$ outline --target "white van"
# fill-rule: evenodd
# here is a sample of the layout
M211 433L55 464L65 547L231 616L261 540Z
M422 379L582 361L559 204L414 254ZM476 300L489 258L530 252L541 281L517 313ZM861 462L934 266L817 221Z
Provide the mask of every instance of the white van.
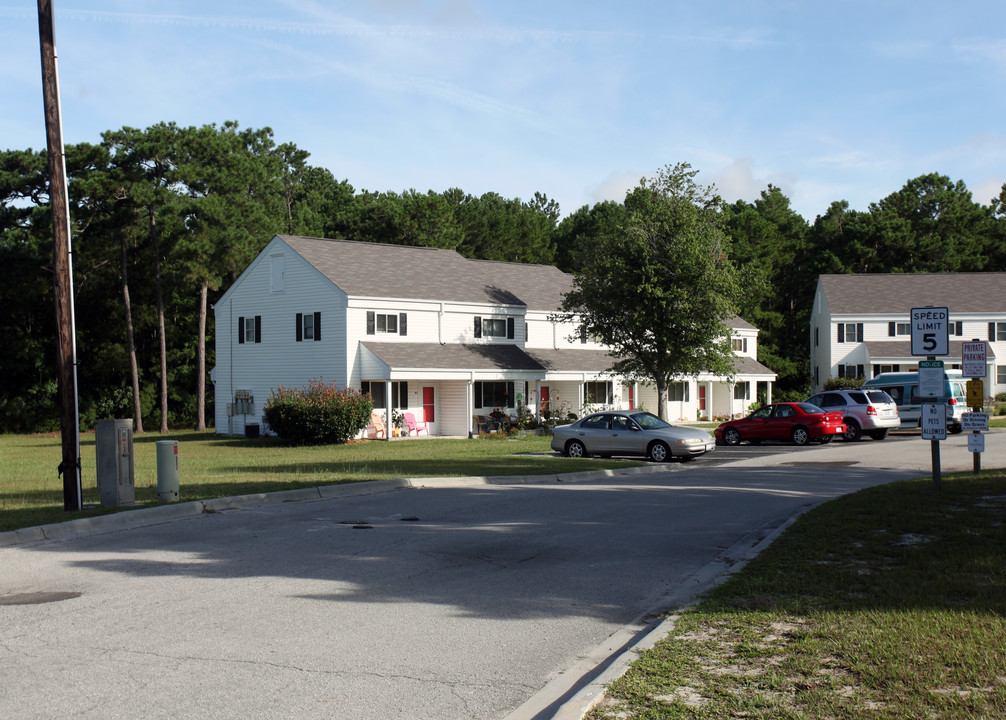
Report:
M863 388L874 388L883 390L892 397L897 405L902 427L909 426L916 426L920 424L922 408L919 399L919 378L917 372L888 372L879 374L863 383ZM966 385L960 371L945 371L943 392L940 398L947 406L947 427L949 432L956 434L962 432L961 417L968 409L966 403Z

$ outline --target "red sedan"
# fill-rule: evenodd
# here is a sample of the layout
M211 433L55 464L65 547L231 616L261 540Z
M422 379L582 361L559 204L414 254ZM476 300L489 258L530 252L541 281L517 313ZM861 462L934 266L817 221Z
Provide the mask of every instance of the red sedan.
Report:
M828 412L815 405L803 402L768 404L744 418L725 422L714 430L717 443L736 445L743 441L748 441L755 445L763 440L791 440L797 445L807 445L812 439L823 444L831 441L834 436L844 434L846 430L841 412Z

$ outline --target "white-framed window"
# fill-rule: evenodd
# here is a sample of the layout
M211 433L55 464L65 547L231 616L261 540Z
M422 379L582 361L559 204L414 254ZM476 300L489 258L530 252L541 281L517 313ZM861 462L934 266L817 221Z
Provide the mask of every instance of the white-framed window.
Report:
M750 382L742 382L734 385L734 400L750 400Z
M612 381L588 381L584 383L584 402L587 404L602 404L609 405L613 403Z
M386 388L385 381L361 381L361 394L370 394L371 398L376 409L381 409L386 407ZM408 409L408 383L405 381L394 381L391 383L392 403L392 409Z
M668 401L685 402L689 401L690 387L690 383L686 382L675 382L669 384L668 391Z
M474 319L474 338L490 337L511 339L515 338L515 317L490 317L476 316Z
M238 344L253 343L261 343L262 325L262 321L261 316L243 316L238 319Z
M863 341L863 323L837 323L837 343L854 343Z
M737 352L746 353L748 349L747 338L732 338L731 343L733 352Z
M998 385L1006 384L1006 365L996 365L996 381Z
M475 409L490 408L511 408L516 407L515 388L515 383L507 381L475 381L474 386L474 405Z
M397 334L403 336L407 335L407 313L378 313L374 311L368 311L366 314L366 332L368 335L383 334Z
M483 335L487 337L506 337L506 319L502 318L483 318L482 323L482 327Z
M992 342L999 341L1006 341L1006 322L988 322L988 340Z
M963 336L963 321L949 321L948 326L949 335L954 336Z
M856 365L850 364L844 365L840 364L838 367L838 377L843 378L860 378L864 377L864 365Z
M296 313L296 338L297 342L306 341L321 341L321 312L314 312L312 313Z

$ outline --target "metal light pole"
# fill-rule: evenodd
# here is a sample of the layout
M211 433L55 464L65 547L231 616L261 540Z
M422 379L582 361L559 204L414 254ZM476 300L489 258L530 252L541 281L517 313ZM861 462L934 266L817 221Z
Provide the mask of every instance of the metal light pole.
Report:
M75 333L69 211L69 203L62 133L52 5L51 0L38 0L39 30L47 146L47 155L50 186L49 194L52 211L54 234L54 292L58 347L57 358L59 403L61 424L62 460L58 469L63 478L64 506L65 511L79 511L82 506L80 467L79 419L77 389Z

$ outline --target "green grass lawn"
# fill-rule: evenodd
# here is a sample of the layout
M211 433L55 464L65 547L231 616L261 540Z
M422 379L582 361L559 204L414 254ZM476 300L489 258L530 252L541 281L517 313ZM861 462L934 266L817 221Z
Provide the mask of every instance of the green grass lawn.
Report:
M694 607L681 612L670 635L642 654L627 674L612 684L604 701L587 716L592 720L637 720L663 718L787 718L806 720L857 720L861 718L977 719L1006 717L1006 472L945 476L940 492L926 479L870 488L820 506L799 519L775 543Z
M371 480L410 477L532 475L638 465L637 461L577 460L550 456L549 437L537 435L519 439L405 439L388 442L359 442L343 445L292 447L273 439L225 438L210 433L178 432L163 436L154 432L133 437L135 498L140 507L157 504L156 440L171 439L178 440L181 500L195 500ZM59 436L1 435L0 440L0 532L113 511L98 507L86 507L82 512L64 512L62 482L56 472L62 456ZM82 482L85 507L99 503L95 469L94 433L81 436Z

